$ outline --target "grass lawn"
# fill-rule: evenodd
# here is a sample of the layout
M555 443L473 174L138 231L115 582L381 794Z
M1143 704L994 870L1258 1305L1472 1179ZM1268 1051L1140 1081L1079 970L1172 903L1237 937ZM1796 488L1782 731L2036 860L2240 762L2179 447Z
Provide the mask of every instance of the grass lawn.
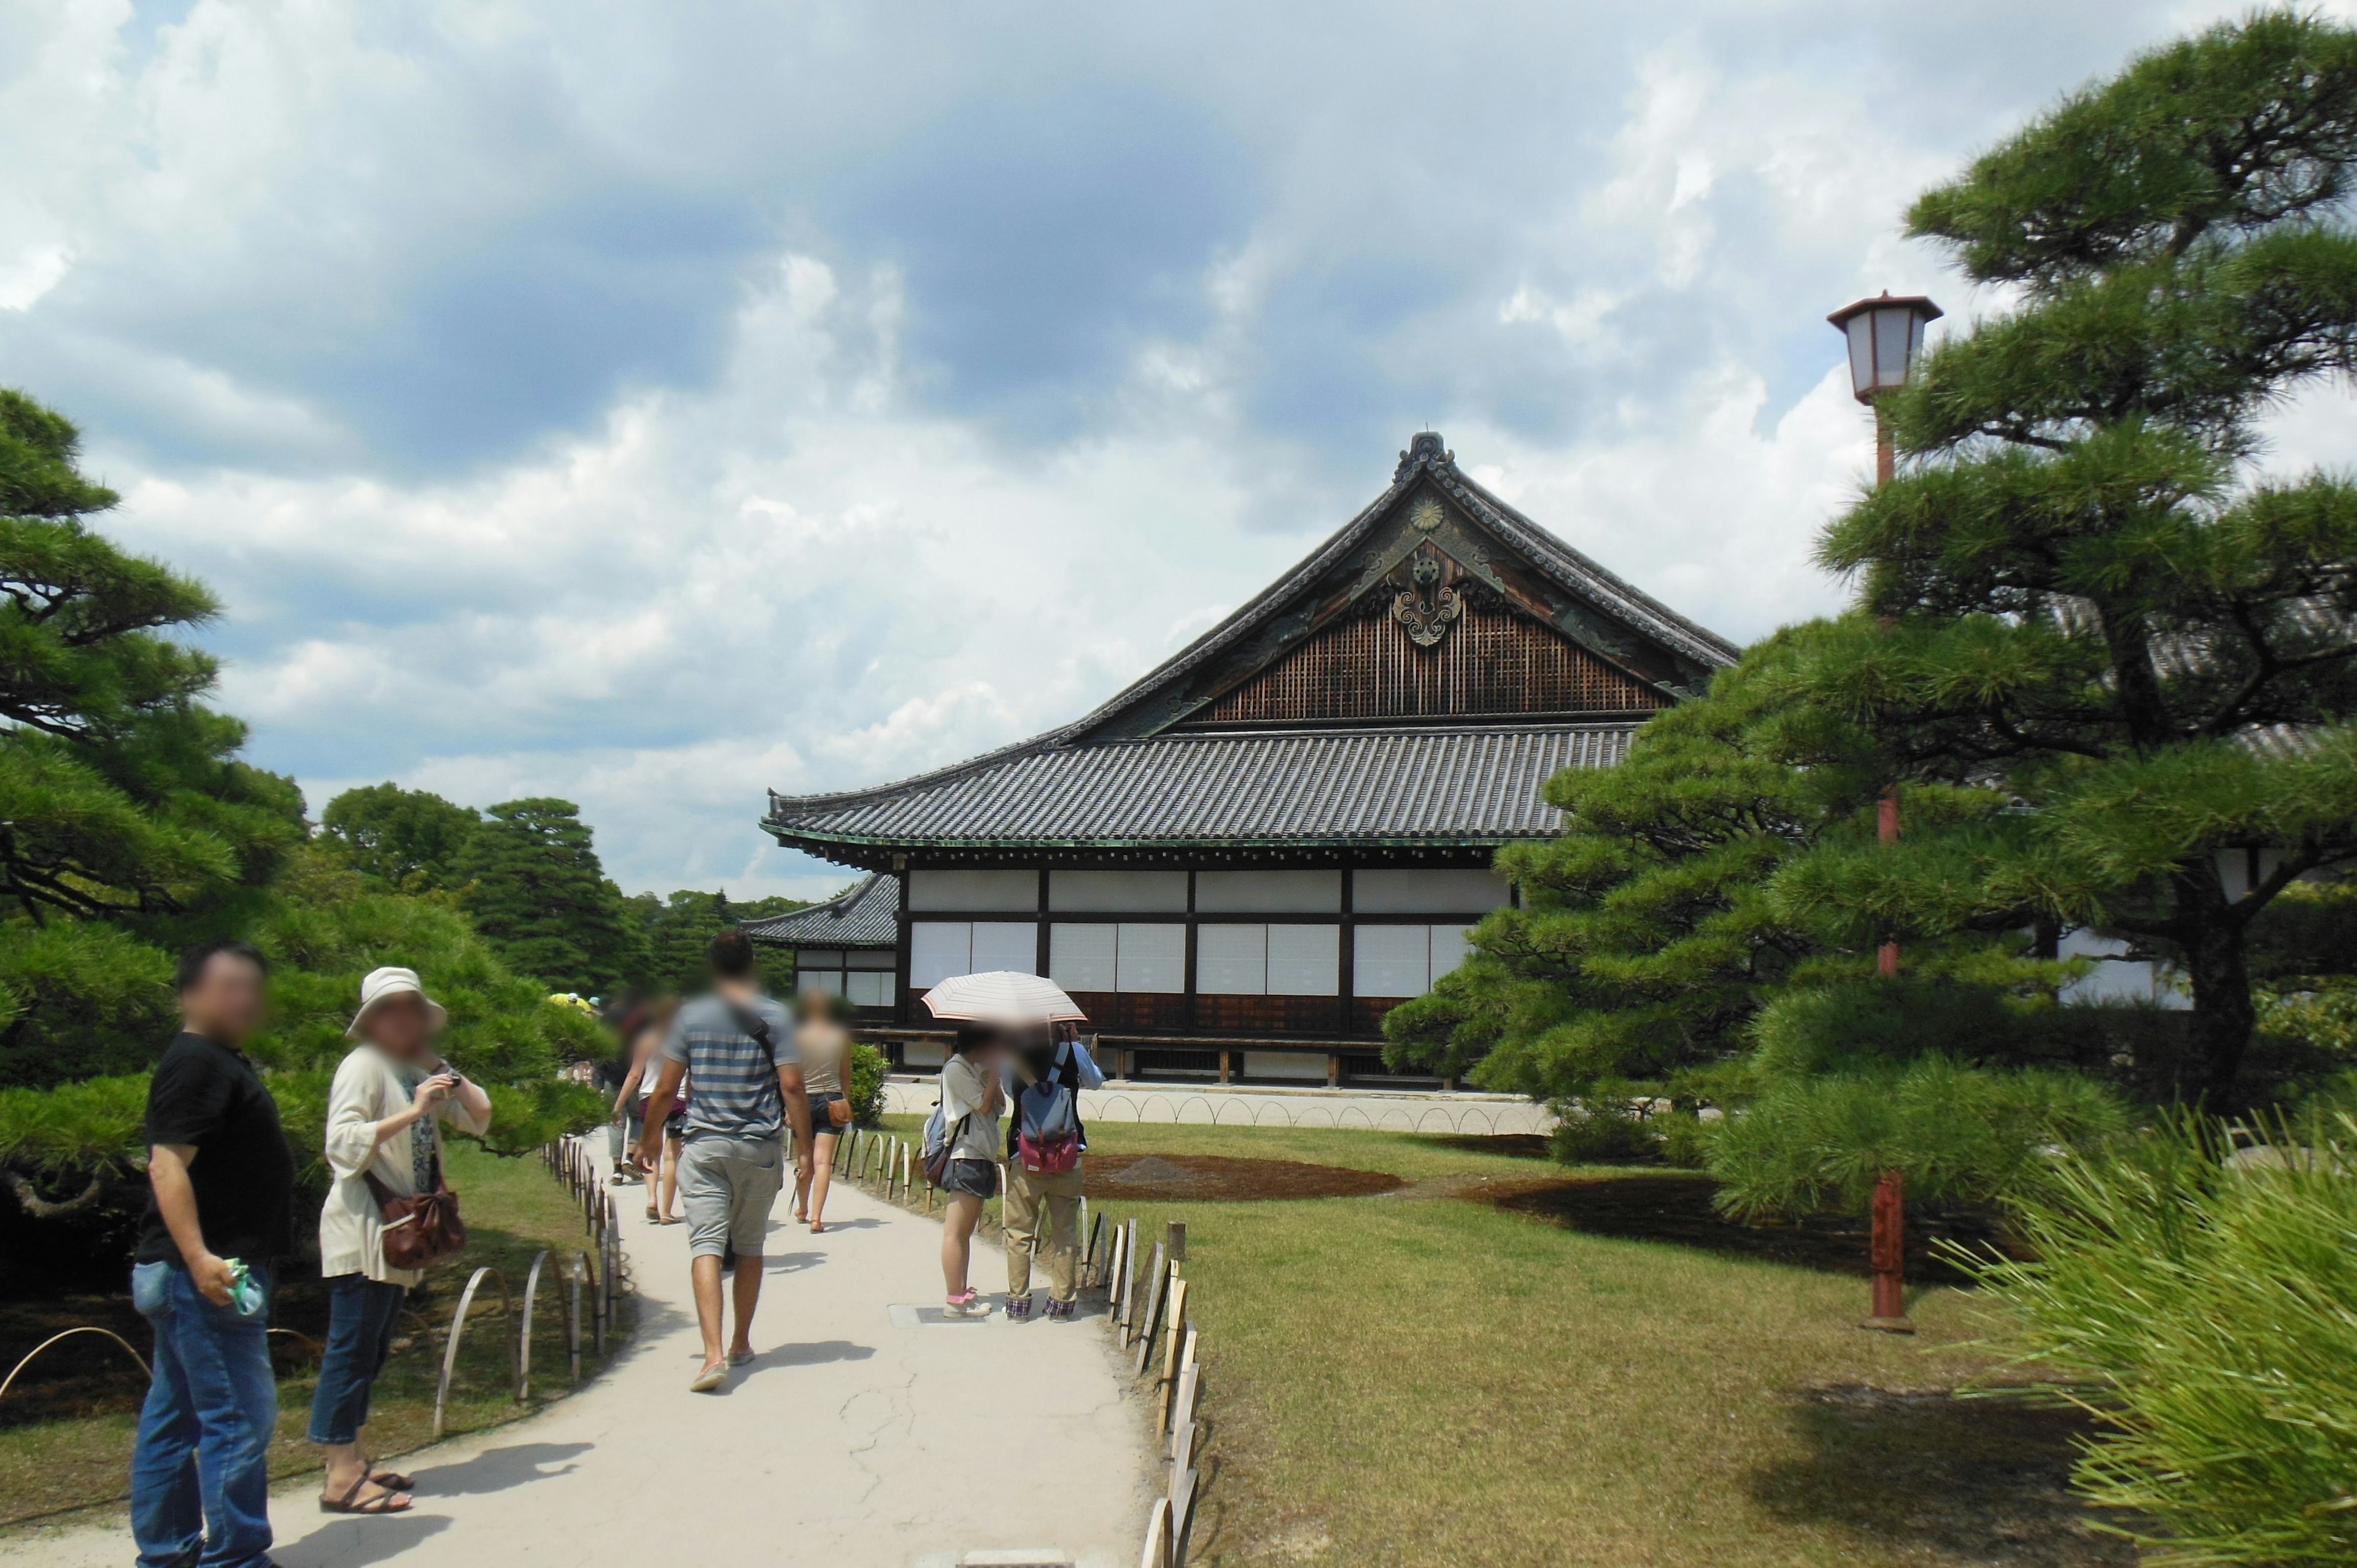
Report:
M1592 1235L1482 1200L1486 1190L1572 1174L1542 1161L1414 1134L1111 1123L1089 1128L1097 1153L1218 1155L1386 1170L1411 1184L1386 1196L1285 1202L1122 1202L1102 1188L1111 1216L1139 1215L1143 1235L1172 1218L1189 1222L1189 1314L1204 1333L1207 1493L1193 1560L1206 1563L1678 1565L2133 1563L2134 1552L2098 1533L2063 1487L2076 1417L1949 1392L1988 1363L1967 1341L1983 1329L1972 1296L1950 1288L1924 1290L1910 1307L1922 1332L1910 1340L1861 1331L1864 1279L1675 1243ZM916 1138L918 1120L895 1117L892 1130Z
M509 1422L568 1391L559 1261L589 1244L578 1212L561 1184L533 1158L496 1158L470 1144L453 1144L446 1153L448 1180L461 1193L470 1237L464 1254L436 1268L412 1296L402 1338L376 1390L368 1436L375 1455L390 1456L430 1441L433 1398L445 1337L458 1294L472 1269L488 1264L502 1271L519 1299L533 1253L552 1249L534 1314L531 1403L518 1405L511 1397L512 1326L501 1318L499 1294L488 1280L470 1312L446 1414L446 1432L454 1434ZM88 1335L45 1354L0 1408L0 1527L71 1509L121 1501L127 1494L128 1456L145 1380L118 1348ZM49 1331L69 1323L95 1322L115 1328L145 1356L152 1337L124 1295L38 1304L0 1303L0 1374ZM280 1419L270 1458L274 1477L317 1469L319 1451L303 1439L316 1379L316 1349L285 1335L272 1337L279 1369ZM274 1324L293 1327L316 1344L325 1327L325 1294L312 1283L288 1284L274 1311ZM584 1289L584 1375L591 1374L588 1293ZM618 1301L619 1329L627 1334L632 1307L627 1295Z

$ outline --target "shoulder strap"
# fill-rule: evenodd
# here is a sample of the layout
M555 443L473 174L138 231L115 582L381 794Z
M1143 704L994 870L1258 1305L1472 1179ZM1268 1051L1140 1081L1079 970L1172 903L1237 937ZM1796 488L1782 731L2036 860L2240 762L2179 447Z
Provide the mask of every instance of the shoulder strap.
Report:
M778 1065L770 1025L757 1010L724 998L724 1003L731 1013L740 1030L759 1045L773 1071Z

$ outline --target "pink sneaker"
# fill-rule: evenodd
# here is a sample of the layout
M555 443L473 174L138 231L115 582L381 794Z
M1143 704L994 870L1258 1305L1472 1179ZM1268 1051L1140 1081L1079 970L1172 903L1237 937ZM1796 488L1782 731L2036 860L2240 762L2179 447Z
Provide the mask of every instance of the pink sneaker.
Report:
M981 1301L976 1291L970 1288L961 1294L949 1297L944 1304L943 1316L953 1319L986 1317L990 1311L989 1306Z

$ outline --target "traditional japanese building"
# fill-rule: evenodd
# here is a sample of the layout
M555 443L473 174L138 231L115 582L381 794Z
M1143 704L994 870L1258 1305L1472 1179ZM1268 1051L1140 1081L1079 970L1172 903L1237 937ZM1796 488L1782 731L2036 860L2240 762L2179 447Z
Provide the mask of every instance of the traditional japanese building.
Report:
M803 981L849 996L869 1036L913 1069L938 1064L944 1038L918 998L955 973L1010 968L1049 974L1089 1012L1101 1060L1124 1076L1285 1082L1392 1081L1380 1058L1383 1015L1462 961L1470 925L1511 893L1489 867L1498 847L1560 825L1539 788L1559 769L1613 766L1649 715L1704 688L1736 648L1604 569L1467 478L1436 433L1417 434L1383 493L1300 564L1176 656L1071 725L949 768L867 789L770 800L764 825L781 844L876 874L828 904L748 928L758 940L794 947Z

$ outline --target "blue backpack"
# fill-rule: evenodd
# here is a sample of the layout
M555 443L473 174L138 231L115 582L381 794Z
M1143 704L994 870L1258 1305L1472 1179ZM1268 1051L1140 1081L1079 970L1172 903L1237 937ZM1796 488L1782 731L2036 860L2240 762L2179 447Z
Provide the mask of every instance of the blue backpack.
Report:
M1011 1152L1025 1171L1036 1174L1065 1174L1076 1168L1084 1145L1077 1108L1078 1069L1069 1058L1070 1047L1060 1047L1049 1074L1025 1086L1017 1096L1010 1134Z

